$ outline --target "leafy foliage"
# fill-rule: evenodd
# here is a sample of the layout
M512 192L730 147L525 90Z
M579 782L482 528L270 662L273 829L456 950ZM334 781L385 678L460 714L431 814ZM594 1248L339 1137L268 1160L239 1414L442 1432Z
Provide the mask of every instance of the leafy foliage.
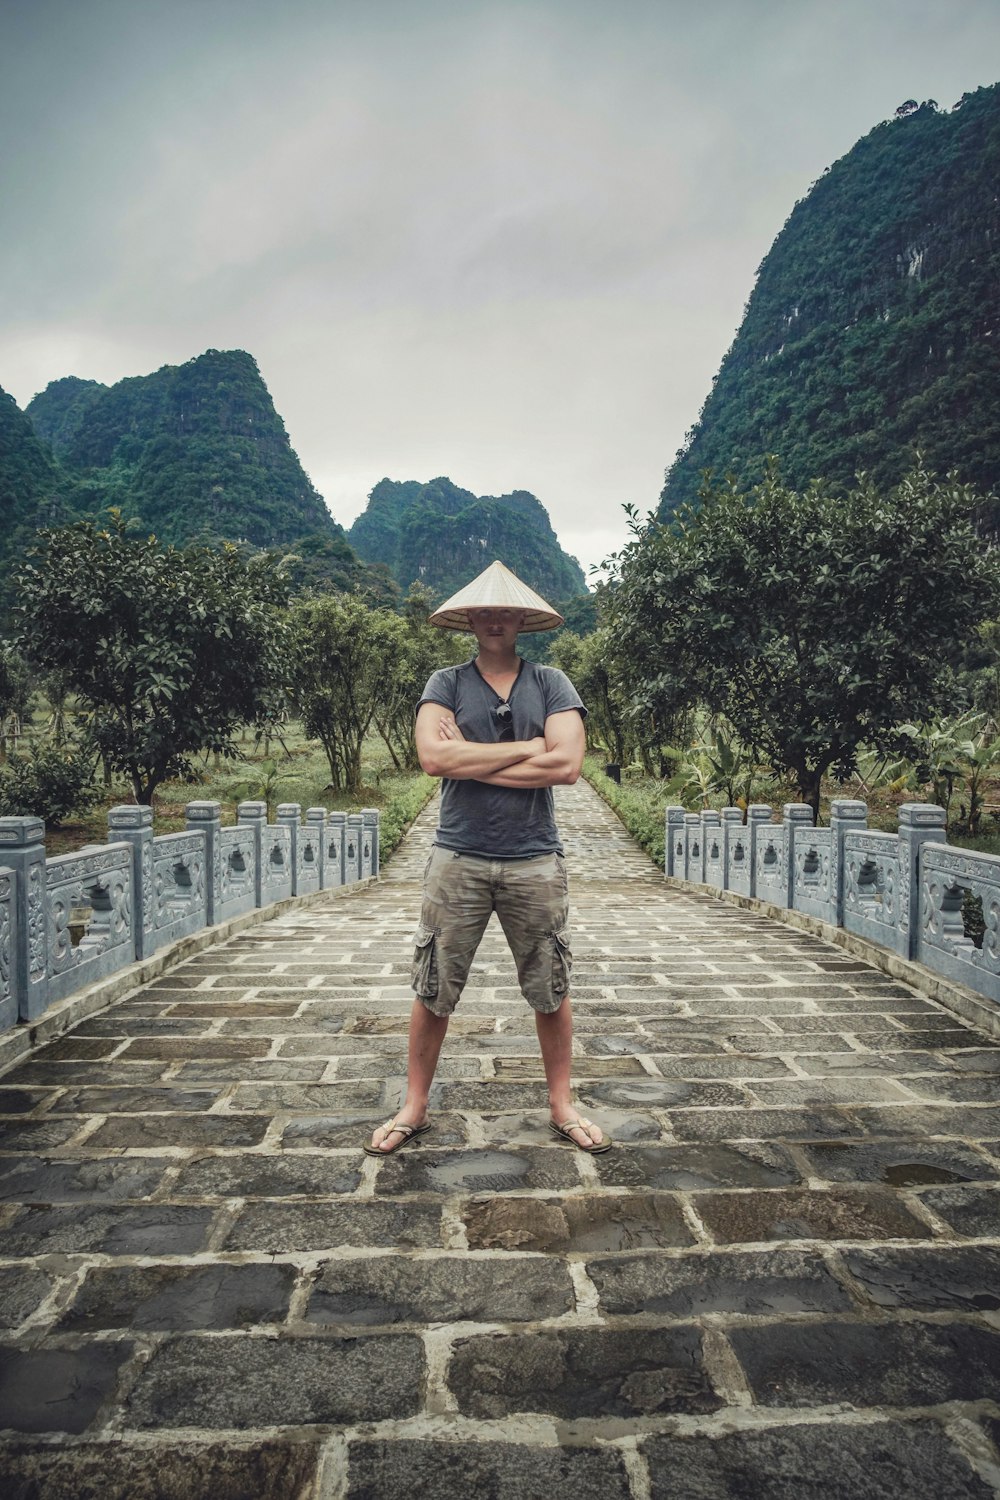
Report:
M802 797L818 809L820 777L829 769L842 780L853 771L860 744L883 752L906 746L897 726L909 716L924 716L938 701L956 645L997 609L1000 567L995 556L978 546L969 520L975 497L959 485L937 483L918 469L885 496L867 482L843 497L814 484L801 494L785 487L773 473L747 498L733 486L704 493L701 510L681 512L670 524L633 522L634 540L619 558L620 582L611 599L611 627L623 679L637 715L669 716L699 701L726 717L747 749L778 772L794 774Z
M159 782L183 769L188 755L205 749L231 755L236 728L265 719L281 680L286 637L281 612L286 596L285 584L266 557L244 558L235 547L174 549L130 531L121 516L114 512L103 530L89 522L42 532L19 579L17 614L25 656L38 671L56 673L86 709L86 741L103 756L106 766L129 775L137 801L149 802Z
M193 539L244 539L260 548L288 542L315 530L343 536L301 467L253 358L243 351L210 350L180 366L165 366L151 375L126 379L107 389L93 382L59 381L33 400L26 411L40 432L47 433L63 466L101 489L102 493L167 541L178 545Z
M1000 490L1000 324L996 291L1000 268L1000 208L995 187L1000 170L1000 84L965 96L955 110L940 113L931 100L876 128L824 174L794 210L764 261L735 341L725 357L700 417L667 473L660 517L696 500L703 471L733 476L741 489L763 479L765 455L777 455L788 482L799 489L816 477L844 489L863 471L884 488L898 482L912 464L915 447L933 472L952 473L985 495Z
M392 684L406 629L403 619L388 612L372 610L354 596L327 596L301 597L294 602L291 613L290 693L309 736L320 740L328 757L332 788L360 794L362 745L378 709L384 706L387 687Z
M0 816L40 816L48 828L57 828L71 812L83 812L99 800L99 792L94 783L94 758L78 748L60 749L53 746L34 747L29 755L13 755L0 770Z

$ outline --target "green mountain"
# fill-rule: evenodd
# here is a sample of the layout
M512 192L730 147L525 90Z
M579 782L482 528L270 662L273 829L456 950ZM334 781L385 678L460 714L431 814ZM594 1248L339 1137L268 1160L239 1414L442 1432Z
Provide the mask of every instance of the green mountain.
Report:
M742 487L761 479L766 454L778 455L783 478L795 488L815 477L846 487L861 470L885 486L897 482L919 448L929 468L941 474L954 470L986 495L1000 491L1000 84L965 95L951 111L939 111L934 101L908 102L835 163L798 203L761 266L742 325L718 372L701 414L666 476L660 515L696 499L703 471L733 475Z
M381 480L371 492L367 508L347 533L351 544L365 562L385 564L404 594L414 581L432 588L440 600L454 593L497 557L552 603L586 593L585 577L577 561L562 550L542 504L525 490L498 497L478 497L442 477L426 482Z
M0 568L5 580L9 576L10 566L20 548L28 545L37 526L57 522L64 518L63 496L65 485L57 467L38 438L31 423L9 394L0 390Z
M64 471L74 479L79 507L88 510L113 503L171 543L218 538L243 539L258 547L284 546L307 534L344 536L302 468L253 358L243 351L210 350L180 366L165 366L151 375L125 379L110 387L72 377L53 382L29 404L26 413Z

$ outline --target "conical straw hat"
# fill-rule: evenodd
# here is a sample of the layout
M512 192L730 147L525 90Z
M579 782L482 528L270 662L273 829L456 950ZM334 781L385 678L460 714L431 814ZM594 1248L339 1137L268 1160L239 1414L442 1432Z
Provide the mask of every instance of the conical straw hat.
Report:
M477 577L454 595L429 616L430 623L443 628L459 631L471 631L468 609L487 608L511 608L525 611L525 619L521 629L525 631L541 631L555 629L564 623L563 617L500 561L495 561Z

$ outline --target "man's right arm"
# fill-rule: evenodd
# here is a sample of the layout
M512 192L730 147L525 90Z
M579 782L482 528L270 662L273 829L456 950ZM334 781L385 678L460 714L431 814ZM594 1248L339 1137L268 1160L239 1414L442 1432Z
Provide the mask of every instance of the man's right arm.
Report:
M546 743L542 737L524 742L481 743L459 739L441 738L440 727L443 719L451 720L453 716L450 710L435 702L425 702L419 707L415 729L416 748L422 769L431 776L476 780L544 752Z

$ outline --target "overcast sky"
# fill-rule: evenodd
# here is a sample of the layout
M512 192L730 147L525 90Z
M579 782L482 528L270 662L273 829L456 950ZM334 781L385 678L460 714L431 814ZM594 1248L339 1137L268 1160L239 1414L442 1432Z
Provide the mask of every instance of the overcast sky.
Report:
M1000 3L988 0L348 0L0 0L0 384L23 406L52 379L71 374L111 383L218 347L253 353L303 464L339 522L349 526L379 478L426 480L442 473L479 494L528 488L546 505L561 543L587 567L625 539L621 505L655 506L667 466L694 420L739 322L759 264L794 204L824 169L909 96L950 107L964 91L1000 80Z

